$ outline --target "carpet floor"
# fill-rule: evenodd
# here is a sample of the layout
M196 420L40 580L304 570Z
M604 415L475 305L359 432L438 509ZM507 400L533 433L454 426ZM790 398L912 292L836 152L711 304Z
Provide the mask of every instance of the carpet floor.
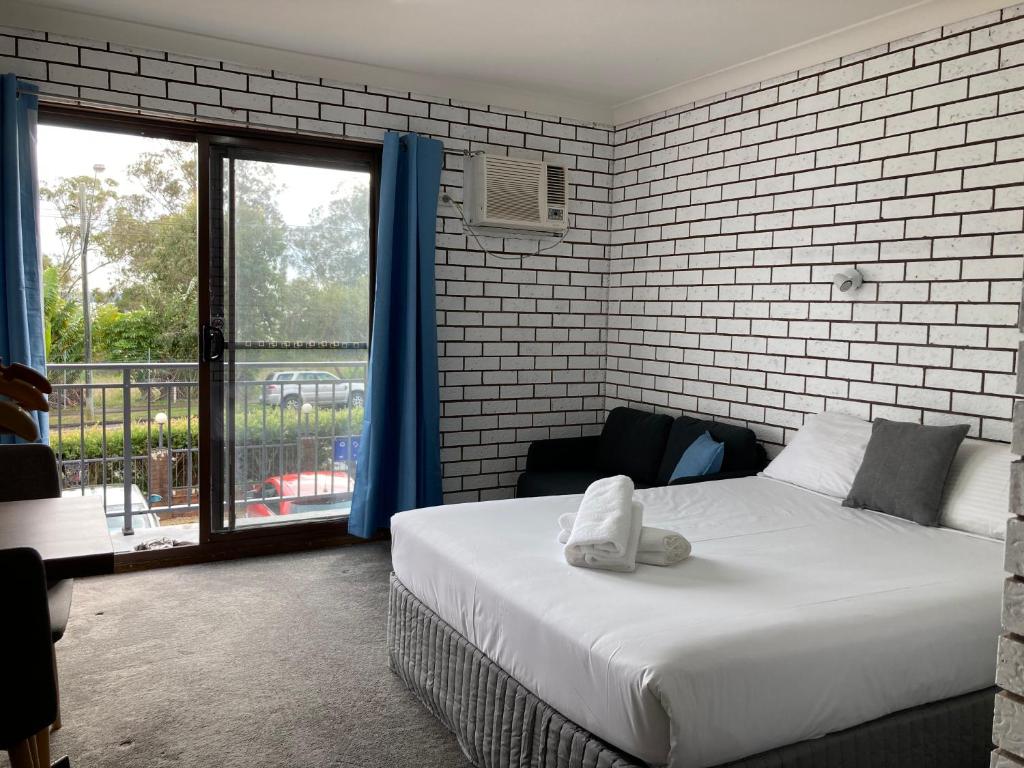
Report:
M67 636L57 645L62 697L63 728L52 739L54 756L69 754L73 768L234 768L249 767L470 768L453 737L418 702L386 666L386 621L390 559L388 544L377 544L76 580L73 607Z

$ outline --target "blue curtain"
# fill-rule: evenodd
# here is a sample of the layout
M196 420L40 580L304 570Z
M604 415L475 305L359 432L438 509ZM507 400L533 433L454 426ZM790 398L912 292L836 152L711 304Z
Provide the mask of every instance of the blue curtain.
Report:
M352 534L366 538L389 526L391 516L399 511L441 504L440 423L434 269L436 215L444 146L438 141L411 134L401 135L390 133L385 136L382 159L373 320L365 410L349 526Z
M38 246L38 206L36 160L36 127L38 96L34 86L17 80L15 74L0 75L0 359L5 364L21 362L45 374L45 351L41 262ZM48 421L45 413L36 413L41 439L45 442L48 437ZM10 436L0 436L0 441L9 442L15 440Z

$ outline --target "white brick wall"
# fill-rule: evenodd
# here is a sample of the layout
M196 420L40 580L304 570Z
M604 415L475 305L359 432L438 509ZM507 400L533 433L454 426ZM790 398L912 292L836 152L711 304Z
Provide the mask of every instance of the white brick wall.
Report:
M564 244L522 262L486 257L465 233L454 211L442 209L438 220L437 281L442 409L444 485L448 502L509 496L531 440L593 432L603 420L603 371L606 315L605 252L611 182L611 127L479 105L471 105L404 92L391 92L233 65L30 31L0 28L0 72L12 71L39 84L43 98L122 108L212 123L244 124L270 129L378 141L386 130L412 130L441 139L450 150L482 149L561 162L570 168L572 231ZM461 201L462 157L447 155L442 183ZM489 250L507 255L533 252L536 241L486 240Z
M831 407L860 415L970 423L974 435L1008 441L1016 351L1015 322L1024 247L1024 25L1020 6L866 51L616 128L402 92L395 92L29 31L0 28L0 71L13 71L40 84L45 98L112 106L203 121L377 141L386 130L413 130L440 138L451 149L484 149L563 162L572 169L574 228L566 244L522 264L485 257L450 210L439 215L437 268L445 485L449 501L508 496L532 439L595 432L606 409L621 403L706 414L752 426L770 445L781 446L807 413ZM857 264L869 282L855 300L835 295L830 283L837 269ZM447 157L443 182L457 199L461 196L461 157ZM526 254L534 242L486 241L493 251Z
M1024 695L1024 644L1021 639L1022 624L1021 620L1024 590L1024 494L1024 463L1019 458L1010 465L1009 510L1011 517L1007 524L1004 568L1009 574L1004 587L1002 622L1004 632L999 641L997 660L996 684L1004 690L997 695L993 725L993 742L996 746L990 765L1008 768L1024 765L1024 710L1019 705L1020 697ZM1019 456L1024 450L1024 401L1016 400L1012 421L1011 452ZM1024 396L1024 369L1018 368L1016 381L1008 386L1008 390ZM1018 321L1018 330L1024 331L1024 303Z
M751 426L768 442L781 446L807 413L829 408L863 416L969 423L974 436L1009 441L1016 348L1015 326L1024 248L1024 162L1024 24L1020 6L910 38L618 127L614 135L614 185L609 253L609 300L606 408L622 403L714 415ZM836 271L855 264L869 282L854 300L841 296L830 285Z

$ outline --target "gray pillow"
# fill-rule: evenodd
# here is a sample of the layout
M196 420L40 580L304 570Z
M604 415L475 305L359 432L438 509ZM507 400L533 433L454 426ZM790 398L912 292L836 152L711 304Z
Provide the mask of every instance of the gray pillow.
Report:
M871 438L849 494L842 506L872 509L910 520L922 525L932 526L938 523L942 494L949 469L959 447L970 428L966 425L944 426L927 426L911 423L876 419L873 423Z

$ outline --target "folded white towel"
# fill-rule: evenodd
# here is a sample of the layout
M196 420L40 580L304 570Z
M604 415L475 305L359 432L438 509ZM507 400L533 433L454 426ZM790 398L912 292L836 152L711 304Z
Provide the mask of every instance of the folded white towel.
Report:
M567 562L572 565L622 571L634 571L636 564L636 554L642 526L642 505L634 506L632 499L634 487L630 478L621 475L599 480L591 484L586 491L577 512L576 519L563 551Z
M564 549L566 559L571 565L582 567L623 572L634 572L639 561L637 549L642 528L642 504L632 503L629 516L632 520L630 535L625 552L622 556L615 556L600 550L589 548L579 548L575 550L571 550L568 545Z
M673 531L654 527L642 526L636 559L638 563L660 566L673 565L687 558L691 552L691 544L685 537ZM559 543L565 544L573 527L576 517L575 513L565 513L559 517L560 531L558 537Z

